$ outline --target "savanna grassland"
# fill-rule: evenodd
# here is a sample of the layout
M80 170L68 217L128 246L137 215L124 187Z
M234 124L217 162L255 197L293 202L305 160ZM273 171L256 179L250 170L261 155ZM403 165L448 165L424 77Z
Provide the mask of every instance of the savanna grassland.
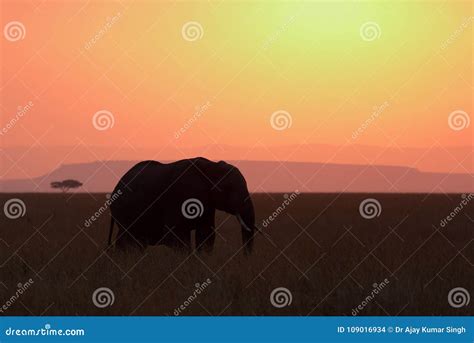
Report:
M474 201L470 202L443 227L440 222L457 207L462 199L460 194L440 195L370 194L299 194L266 228L261 224L285 199L283 194L253 194L258 224L266 234L257 234L253 256L247 257L242 253L240 228L237 219L219 211L216 220L218 232L214 254L178 254L163 246L148 248L144 254L123 255L106 248L110 218L108 210L87 228L84 222L106 202L106 194L1 194L1 205L11 198L22 199L27 213L18 219L9 219L3 213L0 217L0 306L9 301L9 305L0 315L174 315L176 309L183 305L180 315L348 315L370 295L373 289L384 281L385 285L372 300L367 301L358 315L473 315L472 304L454 309L448 302L448 292L455 287L462 287L474 293ZM377 198L382 208L379 217L364 219L359 212L359 205L365 198ZM100 287L108 287L114 294L113 305L101 308L94 305L91 294ZM291 293L291 304L280 308L273 306L269 296L276 287L286 287ZM13 302L8 300L16 293L19 283L23 284L31 278L34 283ZM208 278L210 282L194 299L188 299Z

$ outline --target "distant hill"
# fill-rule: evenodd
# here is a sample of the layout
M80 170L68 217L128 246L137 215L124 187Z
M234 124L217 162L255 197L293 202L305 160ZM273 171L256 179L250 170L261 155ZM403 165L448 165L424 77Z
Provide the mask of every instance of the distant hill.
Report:
M291 162L253 161L227 161L239 167L246 178L251 192L291 192L297 189L301 192L373 192L460 193L474 192L474 174L457 174L421 172L413 168L394 166L370 166L358 165ZM112 191L118 180L129 169L138 161L98 161L90 163L65 164L43 176L31 179L0 180L0 192L54 192L50 187L51 182L66 179L76 179L84 184L77 192L108 192Z
M0 146L0 179L12 179L41 176L62 165L76 163L87 163L102 160L106 161L113 160L130 161L156 159L162 161L170 161L195 156L204 156L212 160L229 160L274 161L343 164L351 165L356 164L370 164L400 166L415 168L423 172L448 173L474 173L474 150L472 146L456 147L444 147L437 145L423 148L411 147L386 147L351 144L343 145L308 144L273 146L259 143L254 146L235 146L218 144L201 146L183 147L171 144L167 146L149 147L136 147L125 144L121 146L92 146L79 142L74 146Z

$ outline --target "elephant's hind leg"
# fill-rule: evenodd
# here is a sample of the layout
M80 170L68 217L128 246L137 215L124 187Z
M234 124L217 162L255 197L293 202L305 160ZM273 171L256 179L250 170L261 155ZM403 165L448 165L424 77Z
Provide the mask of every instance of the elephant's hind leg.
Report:
M170 232L168 236L170 237L167 241L167 245L176 250L180 252L187 253L191 253L191 235L190 231L177 229L176 228Z
M209 226L207 227L202 227L197 229L195 237L196 237L196 249L200 252L205 252L209 253L213 251L215 240L215 233L214 226Z
M140 241L136 238L130 233L126 231L120 231L117 239L115 242L115 247L117 251L129 254L130 253L140 253L145 250L146 246L144 242Z

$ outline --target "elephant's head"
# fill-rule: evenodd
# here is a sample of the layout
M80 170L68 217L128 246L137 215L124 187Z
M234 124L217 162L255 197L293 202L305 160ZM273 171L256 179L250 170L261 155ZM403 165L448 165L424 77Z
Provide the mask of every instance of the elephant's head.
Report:
M248 190L246 181L239 169L223 161L214 164L217 168L217 172L209 174L213 176L211 192L216 208L236 216L242 228L242 237L244 248L246 253L251 253L253 246L253 238L255 231L255 216L253 204Z

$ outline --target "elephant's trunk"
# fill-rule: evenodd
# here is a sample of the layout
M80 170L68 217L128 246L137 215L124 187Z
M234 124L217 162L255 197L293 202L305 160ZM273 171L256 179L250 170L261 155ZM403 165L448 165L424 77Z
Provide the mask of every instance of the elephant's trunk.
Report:
M249 195L244 203L244 204L240 211L238 212L237 217L238 218L242 228L242 241L245 253L250 254L253 249L253 239L255 231L255 214L253 204Z

